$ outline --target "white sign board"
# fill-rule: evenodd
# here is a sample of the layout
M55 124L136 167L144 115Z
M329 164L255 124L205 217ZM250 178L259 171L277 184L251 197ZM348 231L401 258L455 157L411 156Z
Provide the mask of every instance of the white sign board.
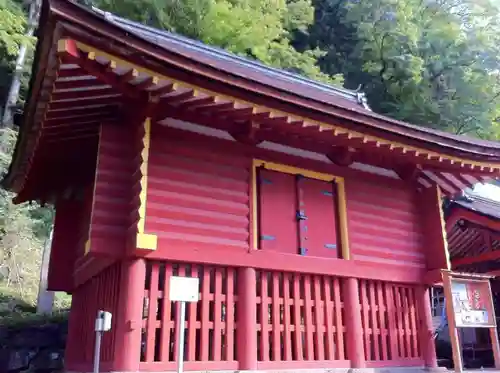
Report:
M97 317L95 321L95 331L102 331L100 332L108 331L111 329L111 325L112 315L110 312L99 310L98 313Z
M171 276L170 279L170 301L193 302L197 302L199 299L199 278Z

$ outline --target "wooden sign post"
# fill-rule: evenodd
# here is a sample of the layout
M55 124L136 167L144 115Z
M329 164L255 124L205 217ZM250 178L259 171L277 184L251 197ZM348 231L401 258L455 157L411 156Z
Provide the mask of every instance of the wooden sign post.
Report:
M450 340L452 348L455 372L462 372L463 370L461 347L458 335L458 328L489 328L491 341L495 364L495 368L500 369L500 349L496 325L496 320L493 303L490 282L491 276L486 276L477 274L461 273L455 273L447 271L442 271L443 282L443 286L446 302L446 310L450 335Z
M170 287L169 291L170 301L175 302L179 302L180 306L180 315L179 315L177 328L178 334L178 366L177 373L183 373L184 355L184 342L185 320L185 308L186 302L198 302L199 298L199 278L171 276L170 279Z

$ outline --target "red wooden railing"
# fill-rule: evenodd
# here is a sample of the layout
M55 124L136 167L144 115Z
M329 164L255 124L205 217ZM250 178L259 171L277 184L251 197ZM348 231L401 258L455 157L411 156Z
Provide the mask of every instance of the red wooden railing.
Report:
M254 330L257 334L257 365L259 369L306 367L322 367L349 366L346 344L345 316L342 291L342 279L332 276L256 270L256 318ZM187 305L185 340L185 358L187 370L209 369L238 369L236 350L237 317L238 313L237 270L231 267L217 267L204 265L176 264L149 261L147 267L145 286L142 341L141 370L156 370L175 369L177 355L176 332L178 308L170 302L165 302L164 293L171 275L200 277L200 302ZM365 358L369 366L401 366L417 364L422 361L417 328L419 317L416 306L415 287L376 281L360 280L359 287Z
M66 364L66 369L76 371L87 371L93 359L95 334L94 329L95 320L98 310L104 310L117 315L118 306L119 284L121 272L121 265L117 263L110 266L76 289L73 293L65 358ZM104 334L102 341L101 358L103 370L107 370L114 357L116 323L116 319L112 318L112 330Z
M198 277L200 281L200 299L198 303L191 303L187 305L186 312L184 357L186 369L190 370L215 369L237 369L237 365L235 346L237 307L236 281L237 277L235 268L226 268L197 265L148 262L145 286L141 362L141 369L158 371L175 369L178 351L176 328L179 314L178 306L169 301L165 301L165 290L169 290L169 279L171 275L179 276Z
M346 308L349 301L345 295L347 278L332 276L256 269L249 285L255 281L253 288L245 283L244 288L237 281L245 269L240 268L146 260L146 271L140 272L144 279L144 292L133 301L143 303L142 322L131 328L137 331L137 350L140 354L139 371L175 371L178 349L177 336L178 306L168 300L169 280L172 275L200 278L200 301L187 305L186 313L184 357L186 370L238 370L242 366L237 353L245 354L245 346L241 347L241 341L253 340L255 369L282 369L350 367L354 357L349 356L349 341L348 318L353 317ZM421 287L371 280L358 280L362 342L366 367L414 366L423 365L421 341L419 333L422 305L417 305ZM114 313L112 330L103 336L102 371L108 371L106 363L113 361L113 352L121 348L115 337L116 330L121 328L116 323L121 314L118 304L119 283L126 278L123 265L117 262L74 291L66 358L68 370L88 369L92 360L94 339L93 326L98 308ZM238 335L238 316L245 325L240 332L256 334ZM254 296L241 298L240 292L248 289ZM239 309L238 297L245 300ZM244 312L253 307L254 312ZM248 304L248 298L256 301ZM240 355L240 360L249 359Z
M363 331L363 340L366 362L386 362L386 364L370 364L374 366L381 365L396 365L401 366L415 364L415 360L421 360L421 351L418 333L418 322L419 318L416 301L416 288L411 286L405 286L377 281L361 280L359 286Z
M342 362L346 360L344 337L344 327L342 321L342 297L339 279L329 276L317 276L305 274L295 274L283 272L257 271L257 306L258 360L264 363L259 364L259 368L285 367L301 366L290 362L317 361L330 361L330 367L332 361ZM276 362L280 364L269 364L264 362Z

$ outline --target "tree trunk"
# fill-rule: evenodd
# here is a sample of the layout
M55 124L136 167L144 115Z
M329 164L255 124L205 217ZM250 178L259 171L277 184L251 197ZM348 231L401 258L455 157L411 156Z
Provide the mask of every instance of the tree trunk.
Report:
M52 244L53 230L54 229L52 226L49 236L46 241L44 246L40 271L40 279L38 292L37 305L37 313L42 314L50 314L52 313L54 298L54 292L47 290L47 284L48 270L50 259L51 248Z
M17 59L15 69L13 75L11 84L5 105L2 121L2 127L12 127L13 123L13 109L17 103L21 86L21 76L24 69L25 59L28 46L26 42L21 45ZM28 23L25 36L29 37L33 36L35 29L37 25L40 7L40 0L31 0L29 8Z

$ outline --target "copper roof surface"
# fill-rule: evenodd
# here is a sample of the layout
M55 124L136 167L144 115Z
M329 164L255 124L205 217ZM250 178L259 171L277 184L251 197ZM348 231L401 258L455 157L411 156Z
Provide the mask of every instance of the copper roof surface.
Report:
M473 193L466 193L464 197L456 199L452 201L452 205L454 204L469 210L483 215L492 218L496 219L500 219L500 202L487 198L478 195Z

